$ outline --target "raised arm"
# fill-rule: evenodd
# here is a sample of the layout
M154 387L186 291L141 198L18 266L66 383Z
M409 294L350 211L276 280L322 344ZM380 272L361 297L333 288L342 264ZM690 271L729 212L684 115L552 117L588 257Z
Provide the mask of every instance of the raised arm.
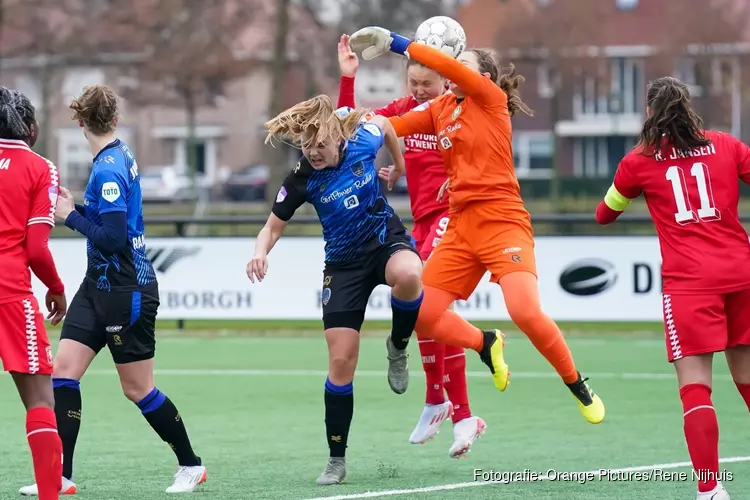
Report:
M598 206L596 212L596 219L599 224L605 225L614 222L623 212L628 207L632 200L638 197L642 193L636 177L632 171L630 160L626 157L621 162L617 170L612 184L608 190L603 200Z
M388 119L393 128L397 137L402 137L414 134L428 134L435 135L434 123L432 113L431 102L427 102L400 116L393 116Z
M434 70L457 85L464 93L484 105L501 105L507 102L507 97L495 82L461 63L457 60L425 44L410 42L407 51L410 58Z

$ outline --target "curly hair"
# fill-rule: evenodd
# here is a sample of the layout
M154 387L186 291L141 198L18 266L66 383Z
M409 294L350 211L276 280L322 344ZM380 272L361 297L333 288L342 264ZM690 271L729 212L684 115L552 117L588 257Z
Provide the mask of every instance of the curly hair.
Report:
M93 133L97 135L103 135L115 130L118 117L118 96L113 90L106 86L102 85L85 86L82 95L71 102L69 108L74 111L73 120L83 122L86 127Z

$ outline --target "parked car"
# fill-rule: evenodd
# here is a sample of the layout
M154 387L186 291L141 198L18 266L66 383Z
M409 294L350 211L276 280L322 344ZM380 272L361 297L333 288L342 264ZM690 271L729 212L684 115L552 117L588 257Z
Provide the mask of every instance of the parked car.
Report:
M226 182L224 191L227 198L232 201L241 201L245 202L265 200L265 195L266 189L269 179L269 168L265 165L252 165L230 175Z
M190 198L190 189L191 183L189 177L185 175L181 175L175 167L169 166L144 169L140 170L140 181L143 200L147 202L158 202L183 201Z

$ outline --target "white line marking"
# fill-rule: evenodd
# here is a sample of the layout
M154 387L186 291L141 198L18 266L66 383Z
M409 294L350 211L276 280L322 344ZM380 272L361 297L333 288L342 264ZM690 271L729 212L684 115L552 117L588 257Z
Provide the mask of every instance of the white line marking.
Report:
M170 376L290 376L315 377L320 376L324 377L328 375L327 370L296 370L274 369L155 369L155 375ZM585 375L595 379L633 379L656 380L673 380L677 377L672 373L624 373L603 372L599 373L589 373ZM559 375L554 372L512 372L512 378L559 378ZM355 377L386 377L386 371L368 370L361 370L356 372ZM92 375L118 375L115 370L92 369L85 373ZM488 372L480 371L469 371L465 374L470 378L488 377ZM714 375L715 378L731 380L730 375ZM417 377L424 377L424 373L420 371L411 375Z
M412 494L428 493L491 485L498 485L522 482L522 481L479 481L475 482L453 483L418 488L385 490L332 496L310 498L305 500L346 500L372 498L378 498L390 496L398 496ZM691 462L676 462L672 463L629 467L617 469L604 469L610 474L634 473L655 470L665 470L692 467ZM720 459L720 463L731 463L750 462L750 456L739 456ZM594 475L598 477L601 469L576 473L580 475ZM549 481L554 479L554 475L540 474L538 481Z
M154 374L162 376L255 376L260 377L273 376L296 377L324 377L329 374L326 370L259 369L258 369L155 369ZM637 373L594 372L583 374L593 379L638 380L666 380L673 381L677 379L674 373ZM555 372L515 372L511 373L513 379L522 378L560 378ZM361 370L356 372L355 377L386 377L386 371L370 370ZM100 376L117 375L116 370L104 369L89 369L85 375ZM468 378L489 378L489 373L484 371L470 371L466 373ZM733 380L729 374L713 374L714 380L729 381ZM424 372L416 369L411 371L411 376L417 378L424 378Z

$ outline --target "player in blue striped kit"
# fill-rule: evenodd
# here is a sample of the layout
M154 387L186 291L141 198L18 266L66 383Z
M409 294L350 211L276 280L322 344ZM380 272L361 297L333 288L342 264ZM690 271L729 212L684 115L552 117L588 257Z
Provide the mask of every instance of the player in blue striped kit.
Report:
M329 351L329 372L324 391L325 419L330 458L317 483L322 485L339 484L346 476L345 450L353 412L353 380L359 351L359 334L370 295L376 286L383 284L391 287L393 320L392 331L386 342L389 363L388 381L392 390L401 395L408 387L407 345L416 322L423 295L421 281L422 262L403 224L383 195L374 162L379 149L385 144L394 161L396 175L405 168L399 142L387 119L376 116L367 121L365 112L346 109L335 110L332 101L326 96L319 96L293 107L268 122L269 138L285 136L301 145L304 156L283 183L265 227L259 233L253 258L248 264L247 273L252 281L264 279L268 269L267 255L279 239L296 210L306 202L312 204L320 219L326 244L322 291L323 322Z
M55 215L70 228L87 237L87 269L85 278L71 303L63 326L53 373L56 418L63 447L63 479L62 494L74 494L77 486L71 481L73 456L81 421L81 403L80 380L99 351L106 345L109 349L116 366L124 393L139 409L152 428L173 450L180 465L172 486L167 489L168 494L191 492L206 479L206 469L193 451L182 417L170 399L155 387L153 371L155 348L155 323L159 305L159 295L156 275L145 249L142 199L138 166L129 147L116 137L117 113L117 95L104 85L85 88L82 95L71 103L74 118L82 128L94 155L93 166L82 205L75 205L71 194L64 188L58 199ZM23 495L37 495L37 485L20 489Z

